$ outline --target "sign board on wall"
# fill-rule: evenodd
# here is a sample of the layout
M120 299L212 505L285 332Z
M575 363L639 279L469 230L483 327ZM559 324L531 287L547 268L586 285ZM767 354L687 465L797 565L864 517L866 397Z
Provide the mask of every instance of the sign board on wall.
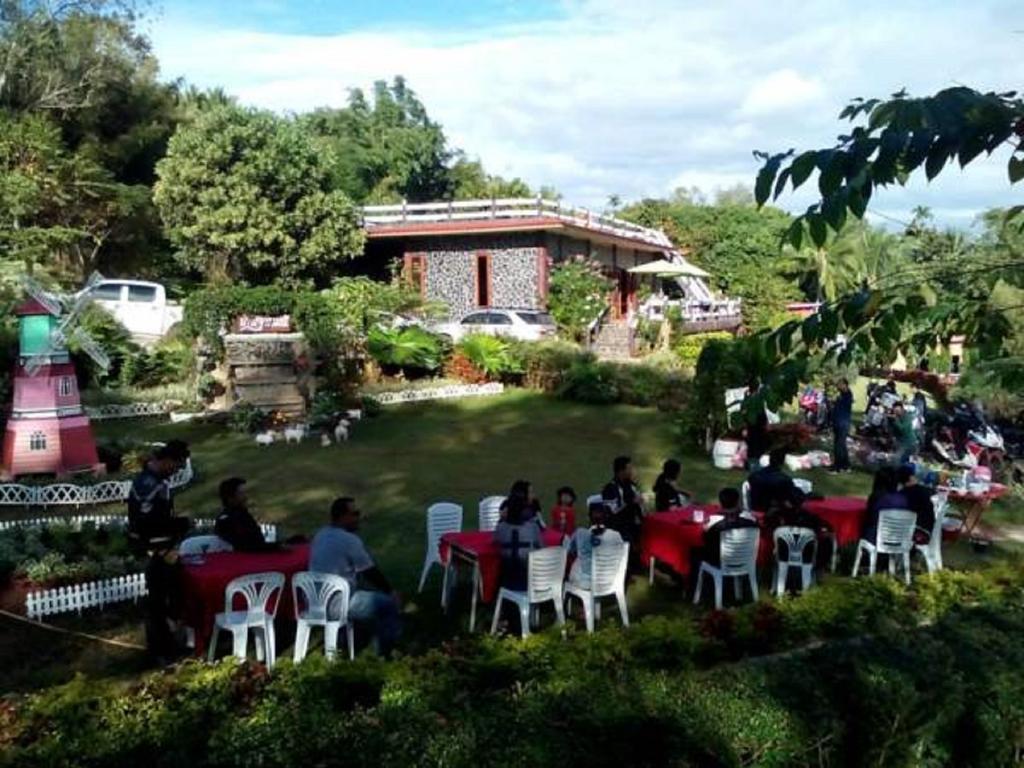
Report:
M241 315L236 318L233 324L233 332L243 334L289 333L293 330L290 315L272 316L250 315Z

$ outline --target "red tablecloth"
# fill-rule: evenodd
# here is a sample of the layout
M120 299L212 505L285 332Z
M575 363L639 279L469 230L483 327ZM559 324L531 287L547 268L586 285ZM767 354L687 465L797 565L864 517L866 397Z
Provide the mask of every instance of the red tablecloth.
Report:
M1006 485L998 483L992 483L987 491L980 493L973 493L961 488L955 488L944 486L938 489L948 494L950 501L968 503L989 503L1004 496L1009 490Z
M867 510L867 499L862 497L831 497L826 499L810 500L804 502L804 509L808 512L817 516L833 528L839 546L855 543L859 540Z
M660 563L665 564L681 576L688 576L691 570L691 551L702 546L704 527L710 515L721 514L719 505L695 505L664 512L647 514L644 518L641 533L641 560L645 565L649 563L652 556ZM698 509L704 510L704 523L693 523L693 512ZM762 553L764 548L762 540Z
M197 565L184 565L182 569L183 591L183 620L196 631L195 648L197 654L202 654L212 633L215 615L225 610L225 588L232 579L254 573L274 571L283 573L289 578L294 574L308 569L309 555L309 544L295 544L277 552L255 553L229 552L204 555L206 561ZM286 581L277 614L279 618L293 619L290 581Z
M463 554L477 562L480 574L481 596L484 602L490 603L496 599L499 585L501 560L500 549L493 540L493 532L485 531L467 531L444 534L440 540L439 552L442 563L447 564L451 547L457 548ZM562 536L560 532L548 528L541 533L544 546L561 546Z

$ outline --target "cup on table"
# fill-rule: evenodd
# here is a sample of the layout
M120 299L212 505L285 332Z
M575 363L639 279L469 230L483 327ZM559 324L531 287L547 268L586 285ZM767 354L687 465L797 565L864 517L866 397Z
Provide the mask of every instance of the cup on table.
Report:
M692 519L694 523L700 524L704 524L705 517L704 510L700 509L694 509L692 515Z

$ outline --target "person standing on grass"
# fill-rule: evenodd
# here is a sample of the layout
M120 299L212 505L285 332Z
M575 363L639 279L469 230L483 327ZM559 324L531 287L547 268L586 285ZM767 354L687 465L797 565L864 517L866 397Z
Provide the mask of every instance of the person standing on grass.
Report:
M897 440L899 453L898 465L908 464L912 462L919 449L917 430L914 421L914 414L906 409L902 402L897 402L893 408L894 420L892 424L893 433Z
M350 589L349 616L355 622L371 624L374 629L374 644L378 652L386 658L390 656L401 634L400 596L377 566L358 534L361 512L352 497L340 497L333 502L330 509L330 524L320 529L313 538L310 551L309 571L341 575L348 582Z
M181 649L172 630L172 622L180 615L181 593L179 568L176 547L191 527L191 519L175 516L170 478L185 467L190 456L188 445L180 440L172 440L159 447L132 481L127 501L129 538L138 551L150 554L144 575L147 589L145 631L147 651L159 665L164 665L180 655Z
M607 523L609 527L619 532L624 541L633 544L638 542L643 516L642 500L639 489L634 480L634 471L630 456L619 456L613 460L613 479L603 488L602 497L612 513Z
M235 551L252 552L274 551L280 548L275 543L267 543L258 523L249 511L247 495L245 489L246 481L238 477L232 477L221 482L219 489L222 511L215 520L214 533L232 546Z
M848 438L852 421L853 397L847 378L840 378L837 383L838 393L832 411L832 423L834 439L834 457L833 472L851 472L848 448Z

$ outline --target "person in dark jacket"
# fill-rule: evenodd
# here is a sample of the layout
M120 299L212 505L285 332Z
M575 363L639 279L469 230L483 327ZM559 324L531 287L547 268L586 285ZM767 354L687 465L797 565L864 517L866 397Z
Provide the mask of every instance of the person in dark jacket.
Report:
M786 453L785 449L778 448L771 451L769 458L769 465L752 473L748 479L750 485L751 507L755 510L761 511L774 515L781 512L799 508L805 499L805 494L796 487L791 477L783 471Z
M613 462L613 479L602 489L602 496L611 511L611 516L607 524L608 527L619 532L625 542L633 544L638 541L643 517L642 499L638 488L634 480L634 472L630 456L618 456Z
M871 543L876 542L879 515L882 510L893 509L909 509L907 498L900 490L896 472L892 467L882 467L877 471L874 479L872 492L868 499L866 516L861 534L861 538Z
M232 477L222 482L219 487L222 511L215 521L214 531L216 535L231 545L235 551L250 552L272 551L278 549L276 544L267 542L258 523L249 511L247 495L245 489L246 481L238 477Z
M897 469L897 480L902 495L906 500L907 506L917 517L916 523L915 542L921 544L926 544L930 540L935 521L935 511L932 499L935 490L920 483L916 476L915 466L909 465L903 465Z
M837 383L838 392L832 410L832 424L834 439L834 457L833 472L849 472L851 469L847 442L852 422L853 397L847 378L840 378Z
M664 462L662 472L657 478L654 484L653 489L655 496L655 510L661 512L677 507L685 506L689 501L689 495L678 487L678 481L681 471L681 464L676 460L670 459Z

